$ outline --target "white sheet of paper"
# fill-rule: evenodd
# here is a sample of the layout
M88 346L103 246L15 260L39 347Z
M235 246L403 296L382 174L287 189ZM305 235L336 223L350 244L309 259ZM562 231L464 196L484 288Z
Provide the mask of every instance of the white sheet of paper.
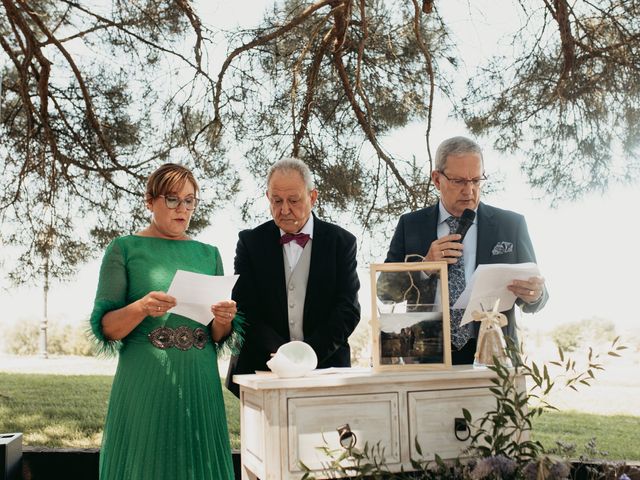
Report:
M206 275L182 270L178 270L173 279L167 293L176 298L177 305L167 311L176 314L181 315L205 325L212 321L211 305L223 300L231 299L231 291L239 275L219 276Z
M515 264L481 264L474 272L470 281L452 308L466 308L465 312L461 321L461 326L473 320L471 313L475 310L480 310L490 308L490 305L481 305L481 301L491 297L500 298L499 311L504 311L509 309L515 304L516 296L507 289L507 285L511 284L513 280L526 280L533 276L540 276L539 268L534 262Z

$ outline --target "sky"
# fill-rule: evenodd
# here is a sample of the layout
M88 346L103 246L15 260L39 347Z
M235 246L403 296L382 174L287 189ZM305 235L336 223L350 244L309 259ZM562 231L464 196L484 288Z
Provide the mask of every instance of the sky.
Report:
M639 286L640 257L633 246L640 232L634 213L639 182L628 186L613 186L604 195L588 194L578 202L561 204L557 209L550 208L544 198L528 187L518 168L523 158L496 154L481 140L485 150L485 165L489 179L501 179L502 189L482 198L485 202L525 214L540 267L550 292L550 301L540 313L523 316L520 323L530 329L548 331L560 324L596 317L612 321L620 332L637 332L639 323L635 297ZM81 268L76 276L62 284L54 282L49 293L49 318L50 322L81 323L89 317L97 283L99 258ZM460 10L460 20L454 22L454 34L461 43L461 53L474 51L478 55L486 54L494 43L499 26L509 24L509 17L494 4L505 2L486 2L482 8L484 18L491 19L490 29L480 16L473 22L466 21L466 11ZM4 306L0 329L24 320L43 318L42 287L10 289L5 280L0 278L0 304ZM254 226L241 223L239 206L233 205L215 214L211 227L195 238L216 245L220 249L226 273L233 272L233 259L238 230ZM404 129L390 140L390 149L405 158L424 158L424 125L416 124ZM204 2L208 9L200 11L208 22L220 26L233 27L239 20L236 2ZM365 316L368 311L368 263L384 261L387 246L381 244L378 249L369 250L359 258L359 270L363 281L362 300ZM442 113L436 120L433 131L433 145L452 135L468 134L460 123ZM243 9L243 22L257 22L262 10L259 6L271 2L261 1L250 11ZM265 199L255 205L262 210L264 220L268 218L268 203ZM344 223L345 228L352 230L364 246L367 236ZM469 5L464 0L457 5Z

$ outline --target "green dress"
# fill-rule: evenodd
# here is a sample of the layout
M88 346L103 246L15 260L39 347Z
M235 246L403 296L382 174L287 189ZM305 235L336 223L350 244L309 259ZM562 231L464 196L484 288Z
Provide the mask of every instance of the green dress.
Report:
M105 313L125 306L153 291L167 291L177 269L212 275L223 275L223 268L218 248L192 240L181 241L139 236L125 236L113 240L104 254L94 307L90 320L93 333L104 352L119 352L119 360L111 392L100 457L100 476L101 480L150 479L230 480L234 478L233 467L217 358L222 344L212 344L209 327L205 327L207 342L202 350L195 347L184 350L174 347L163 349L154 346L147 335L160 325L172 328L183 326L193 329L204 326L188 318L172 314L156 317L147 317L119 343L105 339L100 322ZM236 316L233 323L233 333L224 342L231 346L240 338L242 320Z

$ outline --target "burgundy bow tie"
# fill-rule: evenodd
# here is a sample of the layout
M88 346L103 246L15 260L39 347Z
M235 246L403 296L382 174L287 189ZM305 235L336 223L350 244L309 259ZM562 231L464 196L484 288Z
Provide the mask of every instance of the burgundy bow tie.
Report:
M280 237L280 244L283 245L292 241L294 241L303 248L304 248L310 238L310 235L305 233L297 233L293 234L289 233L286 233Z

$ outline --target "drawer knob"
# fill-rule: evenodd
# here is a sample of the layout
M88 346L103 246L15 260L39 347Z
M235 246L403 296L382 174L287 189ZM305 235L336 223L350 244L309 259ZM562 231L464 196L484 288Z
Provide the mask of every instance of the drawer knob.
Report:
M458 417L454 419L454 434L456 438L460 441L465 441L469 439L471 435L470 427L465 418Z
M356 446L357 439L356 435L351 430L349 424L344 424L336 428L339 435L339 442L341 446L345 449L350 449Z

